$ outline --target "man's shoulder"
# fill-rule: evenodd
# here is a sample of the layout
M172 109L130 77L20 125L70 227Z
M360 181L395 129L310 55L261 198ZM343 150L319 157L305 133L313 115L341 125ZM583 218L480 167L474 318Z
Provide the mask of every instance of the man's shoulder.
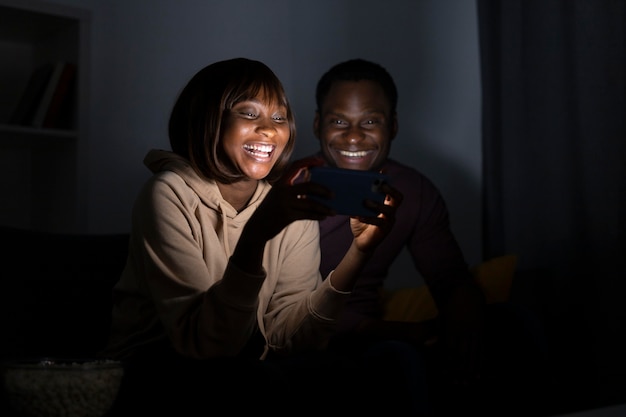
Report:
M301 161L308 160L318 159L322 160L324 159L323 154L319 151L316 152L304 155L300 157L295 158L292 162L293 163Z
M391 158L388 158L385 163L385 166L389 169L391 169L395 171L407 172L411 172L415 174L424 175L414 167Z
M400 177L404 178L424 180L430 183L430 179L422 172L416 168L407 164L398 161L394 159L388 158L385 164L385 169L390 177Z
M415 167L405 164L393 159L388 158L385 165L386 172L388 176L391 185L397 188L404 193L426 193L439 194L439 190L432 180Z

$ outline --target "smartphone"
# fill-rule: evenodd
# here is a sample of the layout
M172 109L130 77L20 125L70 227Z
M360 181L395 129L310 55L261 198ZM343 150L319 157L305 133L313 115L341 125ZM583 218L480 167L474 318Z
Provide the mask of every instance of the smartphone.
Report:
M309 169L310 173L310 181L321 184L332 190L335 196L331 200L315 196L309 196L334 209L339 214L354 216L362 216L364 217L375 216L379 213L365 206L364 200L368 199L376 202L383 203L386 195L380 191L380 186L387 181L387 177L383 174L373 171L354 170L331 167L321 167L317 166Z

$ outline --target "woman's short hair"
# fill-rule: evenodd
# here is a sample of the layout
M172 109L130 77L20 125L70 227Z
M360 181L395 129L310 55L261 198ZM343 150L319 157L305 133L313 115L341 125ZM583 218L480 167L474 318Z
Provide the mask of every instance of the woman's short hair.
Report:
M193 168L199 175L223 183L232 183L246 177L232 162L225 152L222 142L222 135L228 113L236 103L256 98L261 92L271 104L278 104L287 108L287 119L290 130L290 137L282 154L266 178L270 182L276 181L288 164L295 145L296 130L294 116L282 83L271 69L262 62L244 58L236 58L216 62L205 67L195 74L180 93L171 113L169 121L169 140L173 152L189 160Z

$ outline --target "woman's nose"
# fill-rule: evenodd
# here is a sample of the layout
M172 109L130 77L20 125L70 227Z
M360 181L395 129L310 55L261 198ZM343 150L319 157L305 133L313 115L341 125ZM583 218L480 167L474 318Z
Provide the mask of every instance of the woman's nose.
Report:
M257 128L257 132L258 132L268 137L273 137L276 133L276 129L274 125L273 120L269 120L263 119L262 120L261 119Z

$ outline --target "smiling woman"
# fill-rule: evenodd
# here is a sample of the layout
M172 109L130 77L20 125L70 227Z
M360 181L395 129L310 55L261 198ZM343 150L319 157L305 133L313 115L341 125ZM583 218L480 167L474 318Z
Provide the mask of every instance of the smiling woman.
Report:
M284 142L272 161L271 170L266 179L271 182L279 178L294 148L295 136L295 122L292 111L282 85L270 68L260 62L241 58L237 58L203 68L190 80L179 96L170 116L169 129L170 142L173 152L189 160L194 165L194 169L207 178L224 183L228 183L245 178L245 175L226 153L223 142L229 141L227 136L206 138L207 143L197 140L205 133L217 134L221 129L226 127L232 131L240 129L245 130L241 145L256 146L267 145L275 148L277 144L267 140L269 136ZM216 111L207 111L208 106ZM265 141L260 140L266 134Z
M240 172L250 179L259 180L267 177L280 156L284 154L284 150L291 139L290 125L287 119L287 107L271 99L265 94L259 93L258 98L253 100L247 100L234 104L227 114L227 124L228 128L222 138L223 146L227 157L234 165L234 169ZM228 187L220 187L221 193L228 192ZM293 148L293 140L291 142Z
M393 225L396 200L392 188L385 204L375 204L381 214L368 222L355 221L354 243L328 279L322 281L319 269L319 231L317 221L333 213L331 209L321 202L300 195L327 197L330 191L317 183L280 180L294 146L296 124L281 82L266 65L258 61L238 58L214 63L200 70L182 90L173 108L169 123L170 150L150 150L143 161L153 174L140 191L133 208L129 252L125 267L113 291L112 326L104 357L124 361L127 366L117 408L122 415L168 411L175 416L194 412L206 406L206 392L213 392L212 407L230 406L232 392L242 393L244 398L265 401L278 393L294 401L292 405L329 408L323 401L310 402L318 380L331 378L330 388L342 392L367 380L361 377L345 377L347 367L392 375L400 371L388 366L381 370L376 359L354 361L324 351L359 271ZM257 411L259 403L248 400L242 407ZM360 406L346 400L345 404L352 412ZM384 383L384 387L402 393L394 384ZM284 414L294 414L288 406Z

